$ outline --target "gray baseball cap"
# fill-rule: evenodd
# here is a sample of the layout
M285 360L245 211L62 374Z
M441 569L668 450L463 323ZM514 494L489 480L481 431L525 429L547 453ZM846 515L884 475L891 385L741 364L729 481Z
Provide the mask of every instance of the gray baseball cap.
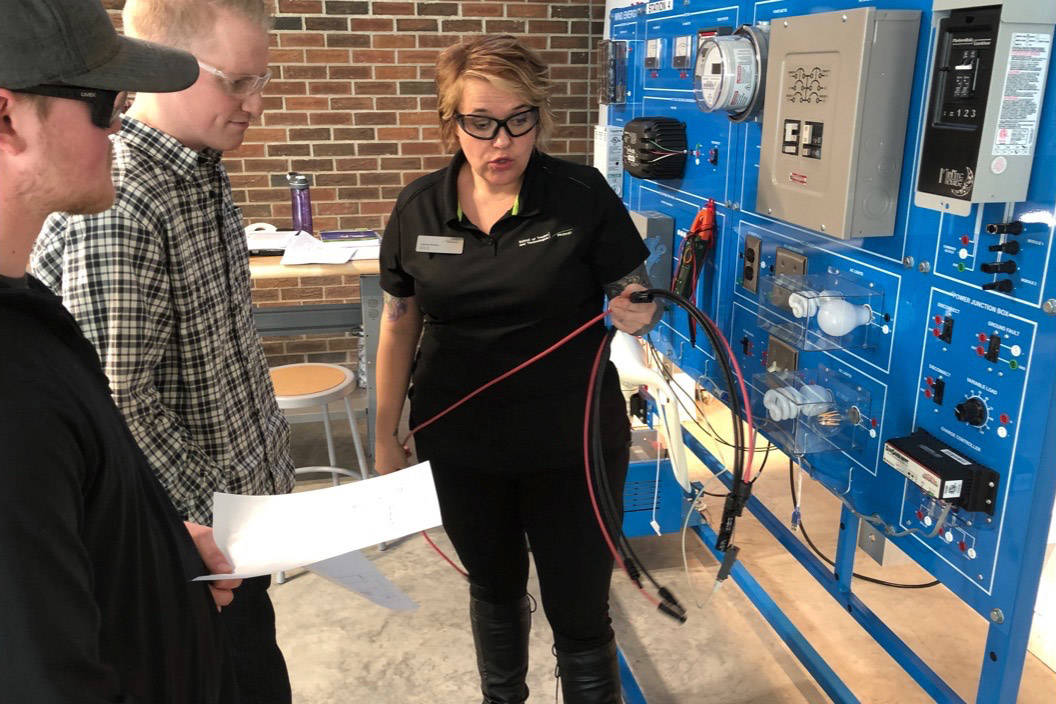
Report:
M195 58L187 52L118 35L99 0L0 0L0 87L14 90L49 84L57 84L118 91L171 92L187 88L196 81L199 69Z

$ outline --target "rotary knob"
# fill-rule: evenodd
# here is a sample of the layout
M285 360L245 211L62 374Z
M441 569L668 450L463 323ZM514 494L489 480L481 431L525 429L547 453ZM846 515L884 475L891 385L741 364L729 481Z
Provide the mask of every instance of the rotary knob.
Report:
M958 420L973 426L982 426L986 421L988 414L987 407L981 398L973 396L956 405L955 408L955 415Z

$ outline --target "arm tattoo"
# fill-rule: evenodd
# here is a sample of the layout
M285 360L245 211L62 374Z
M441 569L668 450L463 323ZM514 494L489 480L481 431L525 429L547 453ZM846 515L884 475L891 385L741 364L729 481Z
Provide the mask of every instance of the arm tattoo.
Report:
M383 291L383 302L386 318L390 321L395 321L402 317L407 311L407 299L404 297L396 297Z
M603 287L605 293L610 299L618 297L627 285L635 283L642 285L646 288L650 288L651 284L644 263L642 263L631 272L618 280L608 284Z

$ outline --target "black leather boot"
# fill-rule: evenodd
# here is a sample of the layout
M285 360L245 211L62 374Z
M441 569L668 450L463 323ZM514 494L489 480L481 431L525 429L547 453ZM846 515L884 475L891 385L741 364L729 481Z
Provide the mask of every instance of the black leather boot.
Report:
M574 653L556 652L564 704L621 704L622 698L617 649L615 640L611 640L608 644L592 650Z
M483 696L483 704L523 704L528 698L528 688L525 682L528 668L528 642L531 620L529 599L527 595L516 601L505 604L493 604L472 598L470 604L470 615Z

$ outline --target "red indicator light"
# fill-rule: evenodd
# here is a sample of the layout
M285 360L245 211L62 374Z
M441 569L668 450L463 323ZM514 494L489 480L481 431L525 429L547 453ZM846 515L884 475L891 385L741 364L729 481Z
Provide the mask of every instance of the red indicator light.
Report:
M985 352L984 348L980 346L979 345L976 349L977 354L980 356L984 356Z
M932 332L935 337L939 337L941 334L941 332L939 328L934 328L933 327Z
M969 236L965 235L960 238L961 243L966 245L971 243L971 239Z
M967 550L965 541L959 541L958 546L961 551L964 552Z
M929 376L930 377L926 377L926 381L927 385L932 386L934 385L934 380L933 378Z
M923 512L919 510L915 514L918 520L922 520L924 516Z
M874 428L878 426L878 421L874 418L871 419L871 424Z
M1001 413L999 417L999 419L1000 423L1005 424L1009 423L1010 419L1007 413Z
M924 391L924 395L928 398L932 398L933 394L931 390L932 389L927 389Z
M942 316L938 315L937 314L934 318L935 323L940 325L943 321L943 320Z
M980 342L987 342L989 338L985 333L978 333L978 338Z

